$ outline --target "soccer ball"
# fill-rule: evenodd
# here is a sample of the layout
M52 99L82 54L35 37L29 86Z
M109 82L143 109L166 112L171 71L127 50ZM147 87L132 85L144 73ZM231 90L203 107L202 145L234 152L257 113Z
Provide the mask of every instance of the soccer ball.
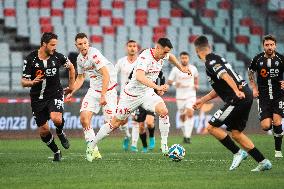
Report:
M177 162L182 160L184 158L185 154L186 151L182 145L178 144L174 144L169 148L168 155L171 160L172 158L172 160Z

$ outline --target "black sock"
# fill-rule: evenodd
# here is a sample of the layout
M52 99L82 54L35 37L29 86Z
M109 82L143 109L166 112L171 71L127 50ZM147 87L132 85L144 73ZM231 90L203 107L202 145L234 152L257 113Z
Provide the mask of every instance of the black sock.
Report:
M219 141L229 150L234 154L238 152L240 149L234 142L228 134L224 139L220 140Z
M283 136L282 134L283 130L282 129L282 125L278 125L280 126L273 126L274 137L275 145L275 150L277 151L281 151L282 141Z
M140 138L142 142L143 147L147 147L147 136L145 131L144 133L140 134L139 135Z
M46 143L47 146L55 153L59 150L56 144L55 144L53 135L50 133L46 136L41 136L42 141L45 143Z
M150 138L154 137L154 135L155 127L151 128L148 128L149 133L149 137L152 137Z
M64 118L62 118L62 122L61 125L57 126L56 127L56 131L57 135L61 135L63 132L63 127L65 122Z
M247 152L258 162L260 162L264 160L265 158L261 152L255 147Z

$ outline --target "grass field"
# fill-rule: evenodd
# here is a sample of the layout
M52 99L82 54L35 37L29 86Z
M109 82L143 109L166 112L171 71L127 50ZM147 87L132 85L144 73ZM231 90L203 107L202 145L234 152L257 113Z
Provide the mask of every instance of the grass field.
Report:
M192 145L184 145L187 151L185 159L180 162L173 162L168 158L162 156L158 148L150 153L132 153L122 151L121 144L122 139L118 137L109 137L100 143L100 149L103 159L90 163L86 161L84 156L85 146L83 139L75 138L71 138L71 148L63 151L64 160L59 163L52 163L51 158L52 154L39 139L25 140L0 140L0 189L8 188L15 189L22 188L35 189L64 188L68 189L73 188L79 189L84 188L92 189L105 188L121 188L125 189L148 188L185 188L189 189L198 188L231 188L240 188L244 189L249 188L267 188L271 189L276 188L282 188L284 184L284 159L278 160L274 159L273 142L272 136L262 135L251 135L256 145L272 162L273 166L273 170L257 173L249 171L258 165L251 157L244 161L240 167L234 171L228 171L232 158L232 154L210 136L194 136ZM177 143L181 143L181 137L170 137L169 144Z

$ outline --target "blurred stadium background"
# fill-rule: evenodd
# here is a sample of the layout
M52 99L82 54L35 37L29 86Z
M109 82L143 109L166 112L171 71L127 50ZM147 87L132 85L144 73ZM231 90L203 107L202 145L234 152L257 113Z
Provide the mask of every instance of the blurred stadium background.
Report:
M264 34L274 34L277 38L278 42L277 46L280 53L284 53L284 0L171 0L69 0L0 0L0 108L0 130L23 130L31 128L31 112L29 106L29 89L22 88L20 82L22 71L23 58L32 50L39 47L41 33L52 31L60 37L57 51L69 56L70 60L75 64L77 54L74 42L74 35L79 32L84 32L88 35L92 45L98 49L110 60L114 63L125 54L124 44L130 39L136 40L142 49L152 47L157 39L165 36L171 39L174 46L173 53L177 55L182 51L186 51L190 53L192 64L196 65L200 74L200 90L197 95L201 95L210 90L203 67L194 51L193 42L197 35L204 34L208 36L215 52L227 58L237 72L247 79L247 67L252 57L262 51L261 39ZM66 105L66 112L78 117L80 99L88 87L88 82L85 82L84 88L74 100L73 105ZM254 124L254 128L258 128L256 104L251 115L250 123ZM168 98L167 102L170 107L171 113L175 113L174 99ZM167 77L172 66L167 63L163 69ZM67 76L62 69L62 83L66 86ZM173 98L175 90L171 89L167 95ZM30 126L21 126L21 120ZM74 124L80 124L74 117Z

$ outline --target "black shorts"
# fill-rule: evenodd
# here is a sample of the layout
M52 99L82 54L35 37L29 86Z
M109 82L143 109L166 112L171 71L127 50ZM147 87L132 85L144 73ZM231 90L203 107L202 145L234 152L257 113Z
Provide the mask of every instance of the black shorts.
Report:
M282 116L283 118L284 112L284 98L283 96L276 99L272 99L263 98L259 97L258 101L258 105L259 119L261 121L267 118L273 118L273 114L277 114Z
M139 106L137 110L136 111L135 110L134 121L139 122L144 122L146 120L146 116L149 115L155 116L155 113L150 111L145 110L145 109L140 106Z
M58 112L63 113L64 107L64 103L63 96L56 96L58 97L48 99L46 100L31 100L31 104L33 115L35 119L37 126L39 127L45 124L50 118L50 113L53 112Z
M222 108L215 112L215 113L211 119L210 118L209 124L210 124L215 127L219 127L223 125L224 123L227 127L228 132L229 131L233 130L237 130L241 132L245 129L247 120L248 120L249 115L251 107L253 102L253 98L251 90L247 87L244 87L243 91L244 91L246 98L244 99L236 99L229 103L226 103L223 108Z

